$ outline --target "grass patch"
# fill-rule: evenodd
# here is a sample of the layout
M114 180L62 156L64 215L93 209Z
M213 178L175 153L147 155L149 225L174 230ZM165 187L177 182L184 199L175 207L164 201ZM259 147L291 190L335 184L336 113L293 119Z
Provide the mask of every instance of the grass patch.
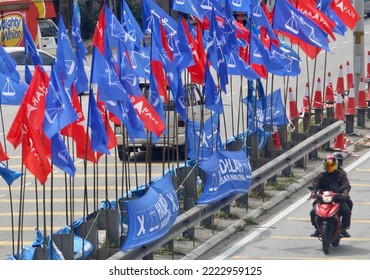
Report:
M214 215L215 218L231 220L235 220L240 218L241 217L237 214L229 211L228 212L218 211L220 212L216 212Z
M365 139L360 142L356 142L354 145L354 150L355 152L359 152L370 148L370 141L369 139Z
M254 218L250 216L247 216L243 218L243 220L246 224L247 225L256 225L258 224L255 219L256 218Z
M177 247L172 248L171 246L164 246L157 248L153 253L156 255L162 255L162 256L174 254L179 255L186 255L182 252L181 248Z

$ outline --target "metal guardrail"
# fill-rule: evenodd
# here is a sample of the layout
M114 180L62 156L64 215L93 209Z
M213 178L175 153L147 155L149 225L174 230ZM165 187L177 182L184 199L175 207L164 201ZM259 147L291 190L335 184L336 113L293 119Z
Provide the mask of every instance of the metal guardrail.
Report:
M252 190L277 174L284 169L289 167L309 153L335 138L338 135L344 131L344 122L339 120L298 144L294 147L263 166L252 172L252 182L250 188ZM205 205L197 205L177 217L176 221L165 237L149 244L131 250L127 252L119 252L107 259L109 260L134 260L141 259L148 255L156 249L170 241L180 234L194 226L229 204L246 194L236 194L223 199L217 202Z

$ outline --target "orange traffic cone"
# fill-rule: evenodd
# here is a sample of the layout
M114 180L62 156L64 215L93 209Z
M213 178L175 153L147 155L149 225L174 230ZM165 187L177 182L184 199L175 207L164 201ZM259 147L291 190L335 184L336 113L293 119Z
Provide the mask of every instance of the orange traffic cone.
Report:
M338 79L337 77L336 92L339 94L344 94L345 92L344 82L343 73L343 67L341 63L339 70Z
M356 115L355 102L354 86L353 83L349 91L349 94L346 106L346 110L345 114L348 115Z
M336 138L333 144L333 149L339 151L343 151L347 150L345 148L345 143L344 132L343 132L339 134Z
M319 77L317 80L316 88L314 96L314 98L312 106L313 109L322 109L322 96L321 85L321 81Z
M294 119L299 118L299 113L297 107L296 101L291 87L289 87L289 103L290 115L290 119Z
M370 79L370 51L368 51L367 62L367 79Z
M351 87L354 82L353 79L353 72L351 66L350 68L350 64L349 61L346 61L346 71L347 75L346 73L347 86L347 90L350 90Z
M335 113L334 117L335 119L344 120L344 112L343 103L343 99L341 95L342 94L337 93L336 96Z
M332 79L331 74L329 71L327 77L327 82L325 92L325 100L324 98L325 103L335 103L334 95L333 90Z
M309 84L307 81L304 94L303 99L303 104L302 113L310 113L310 101L309 88Z
M280 138L277 127L275 126L273 126L273 145L275 150L281 150L282 148Z
M359 88L357 104L357 108L366 108L368 107L366 98L365 87L365 81L364 77L361 77L360 79Z

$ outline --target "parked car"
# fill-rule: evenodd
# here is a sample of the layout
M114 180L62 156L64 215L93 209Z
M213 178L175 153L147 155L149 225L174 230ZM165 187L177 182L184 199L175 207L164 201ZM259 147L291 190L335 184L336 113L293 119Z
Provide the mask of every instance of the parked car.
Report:
M364 15L367 15L365 16L370 17L370 0L365 0L364 3Z
M152 150L160 149L164 147L178 148L181 154L185 152L186 136L186 124L182 117L175 111L175 102L170 97L168 103L163 105L166 118L166 124L168 133L166 135L162 135L156 143L149 145ZM207 111L204 106L203 105L205 101L198 85L194 84L186 84L185 87L186 104L189 119L200 121L202 110L206 111L203 115L207 115ZM127 160L130 156L131 152L139 150L143 151L148 149L148 141L145 139L136 139L133 144L125 132L123 135L122 126L115 126L115 131L118 142L118 151L120 160ZM143 94L148 98L149 90L149 85L146 83L141 83L140 86ZM172 95L168 90L168 96L171 97Z
M19 74L22 81L25 81L25 63L24 59L25 55L25 48L23 47L4 47L5 51L14 59L17 64L16 68ZM43 50L39 49L38 50L39 54L42 60L44 70L50 75L51 71L51 65L55 63L56 57L53 55ZM28 57L27 62L28 65L30 69L31 73L33 73L35 68L33 65L30 57ZM88 80L90 79L91 72L91 68L87 66L85 66L85 70Z

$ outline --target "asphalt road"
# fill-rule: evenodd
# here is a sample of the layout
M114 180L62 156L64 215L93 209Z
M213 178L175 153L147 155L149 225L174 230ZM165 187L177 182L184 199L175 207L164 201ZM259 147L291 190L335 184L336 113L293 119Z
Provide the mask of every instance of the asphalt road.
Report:
M349 231L353 237L341 239L340 245L331 249L330 254L326 255L322 252L321 242L317 239L309 236L314 231L309 219L309 211L311 210L312 200L307 200L308 194L308 189L303 189L287 201L276 214L267 219L246 235L240 234L238 241L226 247L219 248L215 248L213 252L213 259L219 260L223 259L230 260L324 260L366 260L370 259L370 220L368 214L370 210L370 194L369 196L370 183L368 179L370 170L370 152L368 152L345 168L352 186L351 197L354 203L351 227Z

